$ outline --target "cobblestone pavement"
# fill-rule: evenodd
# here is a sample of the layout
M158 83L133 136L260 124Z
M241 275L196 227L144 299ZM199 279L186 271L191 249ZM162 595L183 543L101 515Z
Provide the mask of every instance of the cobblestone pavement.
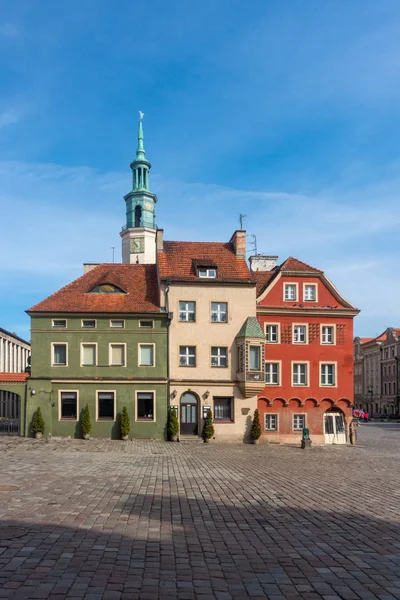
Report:
M0 438L0 486L7 489L0 492L0 598L22 599L151 600L159 599L222 600L256 598L309 600L400 599L400 425L369 424L360 426L358 447L320 447L309 450L277 445L225 445L185 442L178 444L144 441L129 442L62 440L26 440Z

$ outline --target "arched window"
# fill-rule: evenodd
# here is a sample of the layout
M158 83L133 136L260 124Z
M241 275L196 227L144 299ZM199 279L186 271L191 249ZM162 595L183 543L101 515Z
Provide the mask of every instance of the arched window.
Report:
M142 207L139 205L138 204L135 208L135 227L141 227L142 225Z
M121 289L113 284L108 283L104 283L97 286L89 292L91 293L112 294L124 294L125 292Z

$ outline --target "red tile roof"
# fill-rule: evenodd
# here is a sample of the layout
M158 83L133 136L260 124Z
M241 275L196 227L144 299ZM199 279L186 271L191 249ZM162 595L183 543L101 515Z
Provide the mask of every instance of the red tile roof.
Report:
M191 242L165 241L163 245L163 251L158 253L158 261L159 275L162 280L166 279L184 281L198 281L195 264L217 268L217 281L228 282L255 282L244 258L237 257L232 243L208 242ZM201 279L201 283L215 283L216 280Z
M281 264L280 269L282 271L292 271L305 272L322 273L322 271L311 266L293 257L289 257Z
M269 271L254 271L253 276L257 283L256 289L256 293L257 297L260 295L267 285L273 278L277 274L278 270L273 270Z
M31 308L26 312L89 313L127 313L160 312L159 293L157 278L157 270L155 265L101 264ZM105 283L109 283L123 289L126 293L111 294L89 293L93 288Z
M368 337L362 337L361 339L360 337L361 344L363 344L371 341L376 338Z
M27 373L1 373L0 371L0 381L4 383L5 382L19 382L24 383L29 376L29 374Z

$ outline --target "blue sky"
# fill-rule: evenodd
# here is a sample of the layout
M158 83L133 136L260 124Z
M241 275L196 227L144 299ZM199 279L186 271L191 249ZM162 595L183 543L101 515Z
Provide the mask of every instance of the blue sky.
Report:
M400 9L398 0L286 0L254 0L250 4L234 0L182 0L110 3L106 0L71 0L67 3L44 0L0 1L0 326L29 338L29 320L23 311L81 274L83 262L111 261L111 245L120 259L120 228L124 222L124 195L131 187L129 164L135 153L138 109L145 112L145 146L152 164L151 183L159 198L157 220L167 239L227 240L238 225L238 213L245 213L247 233L257 235L258 251L278 255L282 261L291 254L324 270L343 294L362 310L354 325L357 335L373 336L388 326L400 326L399 238L400 218Z

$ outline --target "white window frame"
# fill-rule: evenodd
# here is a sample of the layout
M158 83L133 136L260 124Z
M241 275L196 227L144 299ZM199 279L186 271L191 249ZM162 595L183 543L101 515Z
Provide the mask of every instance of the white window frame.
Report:
M217 278L217 268L209 268L199 267L197 271L199 279L200 278Z
M59 367L63 368L68 367L68 353L69 355L68 348L68 342L51 342L51 366L54 367ZM58 364L54 363L54 346L56 346L57 345L64 345L66 348L66 363L64 364Z
M138 344L138 366L141 367L146 368L151 368L155 367L156 363L156 344L154 343L149 343L143 342ZM141 364L141 347L144 346L152 346L153 348L153 364L149 365Z
M67 327L67 319L61 318L54 318L56 319L52 319L52 327L58 329L66 329ZM64 321L65 323L65 325L55 325L54 322L56 321Z
M139 328L148 329L153 329L154 327L154 320L150 319L139 319ZM149 327L141 325L142 322L147 322L151 323L151 327L150 325Z
M83 367L93 367L98 365L98 346L97 342L81 342L80 345L80 366ZM83 362L83 347L85 346L94 346L95 348L95 363L90 365L85 365Z
M109 360L108 362L110 367L126 367L127 365L127 344L123 342L110 342L109 345ZM124 364L118 364L112 363L112 347L114 346L124 346L124 357L125 361Z
M58 390L58 421L73 422L77 422L79 419L79 390L73 389L62 389ZM61 415L61 397L62 393L76 393L77 395L77 415L75 419L73 418L62 418Z
M338 384L337 381L338 377L337 368L337 362L335 361L320 361L319 364L319 387L321 387L336 388ZM322 374L323 366L325 366L326 365L332 366L334 367L334 371L333 375L334 379L334 383L332 384L326 383L322 383Z
M147 423L151 423L156 422L156 405L157 407L156 398L156 390L152 390L138 389L140 390L135 390L135 422L144 423L149 422ZM138 394L140 394L141 393L152 393L153 395L153 419L150 419L138 418Z
M310 363L311 362L307 361L296 360L291 362L291 386L294 387L310 387ZM299 365L298 364L307 366L306 367L306 382L305 384L301 383L294 383L294 369L295 365Z
M281 330L280 323L277 323L268 322L264 323L264 331L266 338L265 344L280 344L281 342ZM277 340L275 341L271 341L267 339L267 331L269 327L276 327L277 329Z
M298 282L288 283L290 282L285 282L283 285L283 301L286 302L298 302L299 297L298 288ZM293 299L286 298L286 287L291 286L295 287L296 295L297 296Z
M210 359L211 363L210 364L211 368L228 368L228 347L224 346L211 346L210 353ZM224 365L219 364L215 365L212 364L212 360L213 358L217 358L219 363L222 356L220 353L220 350L225 350L225 354L224 358L226 359L226 364ZM213 349L218 351L217 354L213 354Z
M260 344L252 343L250 343L248 347L248 360L249 358L248 366L248 370L254 372L258 372L262 371L262 348ZM259 362L258 369L252 369L251 366L250 358L251 354L251 348L258 348L259 352Z
M309 324L307 323L293 323L292 326L292 343L298 345L307 345L309 342ZM303 341L296 341L295 338L295 328L297 327L304 327L305 329L305 340Z
M265 360L265 385L268 386L281 386L282 376L282 361L280 360ZM277 383L272 383L267 381L267 364L271 364L275 365L275 363L278 367L277 372L278 379Z
M125 327L125 320L123 319L110 319L110 328L117 329L124 329ZM117 325L113 324L115 325L112 324L117 322L120 323L121 321L122 325L122 326Z
M320 344L323 345L332 346L336 345L336 324L326 324L322 323L321 325L320 323ZM332 342L327 342L323 341L323 328L328 327L332 328L333 332L332 337Z
M210 322L213 324L227 324L228 322L228 302L224 301L211 301L210 308ZM222 311L220 307L223 304L227 305L226 306L226 310ZM213 313L214 314L218 316L218 320L213 320L212 317ZM221 321L220 316L225 314L226 318L227 319ZM217 309L212 310L213 304L217 304Z
M279 431L279 415L276 413L265 413L264 416L264 430L268 432L275 432ZM273 428L267 427L267 421L269 417L274 417L275 419L275 428Z
M96 390L96 413L95 417L96 422L100 421L101 422L115 422L116 418L116 390L102 389L98 390ZM114 395L114 419L108 418L99 418L98 414L99 412L99 393L113 393Z
M178 321L181 323L195 323L196 321L196 301L190 300L182 300L178 301ZM194 304L194 310L192 311L187 308L187 305L190 303ZM193 320L188 319L189 315L193 312L194 316ZM183 319L180 318L182 312L183 313L185 314L187 318ZM182 309L180 307L181 303L185 305L185 309L180 310Z
M190 344L188 345L179 345L178 358L178 366L184 368L196 368L197 364L197 348L194 344ZM194 356L195 363L194 365L186 364L181 364L181 356L185 356L187 359L192 356ZM181 348L185 348L186 349L190 348L194 348L194 355L190 354L187 351L185 354L181 354Z
M97 320L95 319L82 319L81 322L81 328L86 329L90 329L90 330L98 328L97 327ZM84 323L86 321L90 321L94 322L94 326L92 327L85 326Z
M303 431L304 428L307 428L307 415L304 413L294 413L292 417L292 431L294 431L298 432ZM304 423L303 427L295 427L295 421L296 417L302 417L300 418L304 419Z
M303 301L306 302L318 302L318 287L317 283L305 283L307 282L303 283ZM315 293L315 298L311 300L306 298L306 287L314 287Z

